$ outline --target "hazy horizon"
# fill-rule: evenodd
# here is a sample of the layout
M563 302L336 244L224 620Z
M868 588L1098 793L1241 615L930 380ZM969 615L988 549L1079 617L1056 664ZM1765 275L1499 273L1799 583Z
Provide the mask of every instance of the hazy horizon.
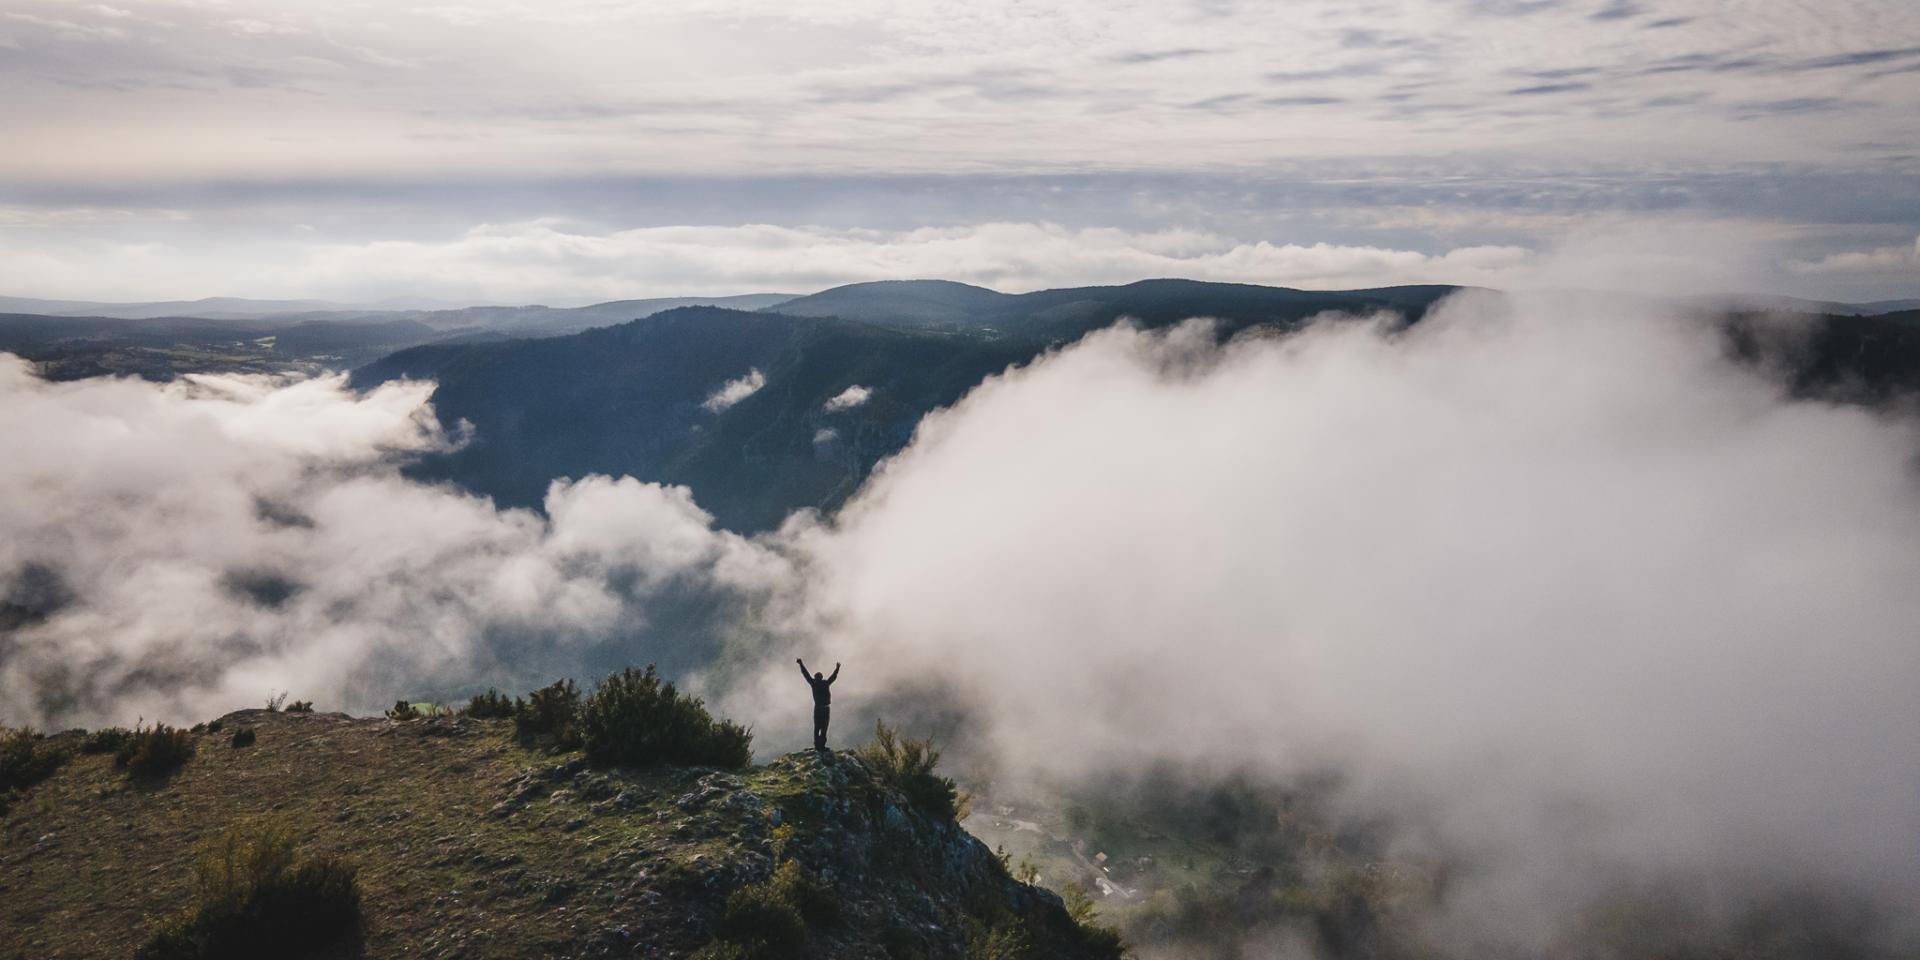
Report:
M172 303L188 304L233 302L238 304L287 305L289 311L334 309L412 311L458 310L481 308L549 307L556 309L570 309L614 303L665 300L722 300L730 298L760 296L800 299L836 289L868 283L956 282L930 276L874 281L859 281L797 292L744 289L717 292L703 291L614 298L605 300L556 297L524 302L431 299L394 297L371 301L342 301L306 298L265 298L226 294L158 300L126 300L110 301L58 298L20 297L0 293L0 307L36 301L63 307L63 313L74 314L66 305L82 305L102 307L130 307ZM1782 294L1760 294L1750 291L1729 289L1678 295L1690 298L1738 303L1749 297L1777 297L1783 300L1863 306L1898 304L1920 301L1920 296L1853 301L1805 298ZM1073 285L1044 286L1006 290L980 284L966 285L1010 295L1068 288ZM1190 277L1155 277L1088 286L1119 286L1160 281L1191 281ZM1369 287L1285 287L1310 292L1345 292ZM1561 293L1578 291L1558 288L1522 287L1506 292ZM1461 285L1443 284L1390 284L1383 287ZM1624 291L1616 289L1590 292L1616 294Z
M1920 10L1895 0L1822 5L1550 0L1348 4L989 2L919 8L859 0L790 5L741 0L680 0L637 7L586 0L405 4L0 1L0 120L16 137L0 164L0 290L11 296L132 301L228 296L362 301L406 297L481 303L592 302L706 290L813 290L853 281L934 276L1014 290L1172 276L1328 289L1431 282L1510 287L1597 236L1651 237L1684 251L1704 232L1745 263L1738 291L1858 302L1920 295L1920 46Z

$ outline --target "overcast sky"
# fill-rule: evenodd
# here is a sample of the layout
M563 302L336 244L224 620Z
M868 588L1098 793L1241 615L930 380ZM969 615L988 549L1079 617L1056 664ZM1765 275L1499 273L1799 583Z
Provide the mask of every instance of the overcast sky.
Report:
M1171 274L1321 288L1427 281L1526 285L1549 252L1613 236L1612 248L1688 250L1703 235L1737 250L1747 269L1696 284L1856 300L1920 295L1920 5L1908 0L1461 0L1457 2L1020 0L647 0L378 0L0 0L0 294L95 299L239 296L582 302L634 296L806 290L853 280L939 275L1013 290Z

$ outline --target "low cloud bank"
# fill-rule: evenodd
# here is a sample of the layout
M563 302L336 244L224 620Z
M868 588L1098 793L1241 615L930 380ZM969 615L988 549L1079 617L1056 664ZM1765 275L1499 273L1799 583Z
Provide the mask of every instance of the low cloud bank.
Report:
M0 437L9 453L0 468L0 612L0 715L9 721L61 724L203 719L286 690L329 706L369 710L394 699L482 681L511 684L578 670L610 646L690 667L697 643L650 650L656 627L688 627L690 597L735 591L738 609L754 610L752 594L790 579L775 555L714 529L685 489L598 477L552 485L544 517L400 476L405 455L447 445L426 403L432 384L398 382L357 397L339 376L287 384L256 378L196 376L164 388L132 379L43 383L24 362L0 354Z
M1674 287L1691 292L1815 293L1854 290L1856 300L1909 295L1920 258L1912 244L1830 252L1817 259L1758 235L1750 223L1662 219L1629 221L1607 218L1568 224L1528 244L1326 242L1177 227L1153 230L1023 220L946 224L904 229L840 228L801 224L678 225L607 229L558 218L480 224L438 237L357 242L276 240L176 245L0 236L0 290L15 295L117 300L200 297L210 290L253 296L373 302L382 300L569 304L700 292L806 292L852 282L940 277L1014 292L1165 277L1323 289L1438 283L1510 289L1584 283L1651 294ZM1757 268L1725 271L1732 249ZM1611 276L1593 269L1598 260L1616 264ZM247 276L248 289L230 290L233 276Z
M981 387L954 409L935 415L833 523L788 532L814 572L808 607L821 658L847 661L843 698L852 704L936 682L950 686L1005 777L1075 778L1173 761L1202 770L1341 771L1352 811L1398 824L1397 853L1417 862L1443 851L1465 863L1439 931L1470 949L1540 943L1555 923L1626 878L1682 879L1690 892L1736 900L1792 878L1874 896L1894 914L1920 890L1920 697L1920 595L1920 494L1913 469L1914 423L1865 410L1785 400L1774 386L1724 360L1714 331L1601 299L1464 296L1400 335L1388 324L1324 323L1295 338L1250 337L1219 347L1202 323L1161 334L1115 328ZM800 728L799 705L769 720L764 705L794 700L777 656L768 676L727 701L771 729Z
M249 277L248 295L372 301L395 297L512 303L543 302L560 295L575 303L704 291L810 291L851 282L936 276L1015 291L1074 284L1123 283L1160 275L1322 289L1427 281L1509 286L1535 259L1534 251L1518 246L1471 246L1433 252L1373 245L1268 242L1184 229L1144 231L1104 227L1069 227L1047 222L998 222L892 230L794 225L662 226L600 231L559 220L482 224L443 239L234 245L214 255L204 247L88 243L71 247L0 243L0 289L25 296L87 290L86 297L140 299L160 295L201 296L208 289L225 289L237 272Z
M1774 386L1725 360L1713 331L1650 312L1644 301L1463 294L1413 328L1349 320L1219 343L1203 321L1156 333L1115 327L995 379L921 425L913 442L834 518L801 515L757 540L716 532L685 490L604 477L554 483L542 517L401 477L406 455L443 444L418 383L352 395L337 378L290 384L204 377L166 388L130 381L41 382L17 361L0 366L0 441L20 454L0 469L0 570L14 627L0 637L0 699L9 720L83 722L201 718L287 688L327 705L369 710L411 690L588 670L613 656L708 667L697 685L758 732L762 753L800 746L807 728L793 655L846 663L836 700L854 709L931 691L962 717L963 750L990 757L1004 776L1074 780L1175 761L1198 771L1341 772L1351 812L1395 823L1396 856L1466 863L1432 924L1437 936L1476 951L1531 947L1608 886L1688 877L1694 890L1736 898L1793 880L1871 896L1894 912L1920 894L1920 644L1920 519L1912 420L1862 409L1786 400Z

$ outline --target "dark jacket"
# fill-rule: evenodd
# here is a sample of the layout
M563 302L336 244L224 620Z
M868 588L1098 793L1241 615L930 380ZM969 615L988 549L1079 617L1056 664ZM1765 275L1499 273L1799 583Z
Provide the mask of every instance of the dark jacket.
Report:
M832 675L824 678L817 678L807 672L802 664L800 669L811 689L816 706L825 706L831 703L830 686L837 678L839 671L838 665Z

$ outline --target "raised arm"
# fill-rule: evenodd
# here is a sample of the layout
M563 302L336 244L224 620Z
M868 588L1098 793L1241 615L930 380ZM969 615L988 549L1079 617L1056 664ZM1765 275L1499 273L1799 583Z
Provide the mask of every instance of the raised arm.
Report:
M812 678L803 661L801 658L796 658L796 662L799 666L800 671L805 679L811 682Z
M830 685L836 680L840 671L840 664L836 661L835 669L831 675L827 678L825 682Z

